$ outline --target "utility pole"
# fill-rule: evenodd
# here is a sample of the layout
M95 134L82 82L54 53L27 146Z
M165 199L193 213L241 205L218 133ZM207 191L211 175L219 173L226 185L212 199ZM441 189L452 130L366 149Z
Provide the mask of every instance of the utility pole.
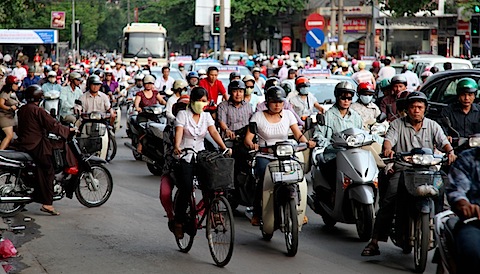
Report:
M130 24L131 20L130 15L130 0L127 0L127 25Z
M372 15L369 34L370 35L370 39L368 39L369 44L368 51L367 51L369 56L375 56L375 30L376 32L375 27L376 19L375 14L376 0L371 0L372 10Z
M222 64L223 64L224 57L225 43L225 2L224 0L220 0L220 45L220 55L219 59Z
M336 28L336 8L335 1L337 0L331 0L331 10L330 27L330 36L333 40L335 38ZM333 43L332 43L333 45L335 44ZM330 50L329 48L328 50Z
M75 14L75 0L72 0L72 22L71 33L71 46L73 53L73 57L72 55L73 61L75 64L76 62L76 40L75 33L76 29ZM58 55L57 58L59 57Z
M339 1L338 10L338 45L342 45L343 47L343 39L344 27L343 23L344 17L344 0L337 0Z

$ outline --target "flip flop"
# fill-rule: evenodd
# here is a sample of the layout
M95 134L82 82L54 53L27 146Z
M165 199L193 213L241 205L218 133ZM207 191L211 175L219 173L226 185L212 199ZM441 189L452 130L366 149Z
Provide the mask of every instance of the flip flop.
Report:
M361 254L361 256L373 256L380 255L380 253L378 245L374 245L376 244L369 243L364 249Z
M40 209L40 211L47 213L49 213L50 215L57 216L61 214L58 211L54 210L50 210L42 206Z

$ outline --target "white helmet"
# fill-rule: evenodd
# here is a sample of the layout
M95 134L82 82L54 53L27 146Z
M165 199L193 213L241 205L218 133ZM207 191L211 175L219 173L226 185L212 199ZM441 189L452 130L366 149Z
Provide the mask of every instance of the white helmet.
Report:
M254 81L255 83L255 79L254 77L250 75L247 75L243 77L242 81L245 82L250 81Z
M173 90L177 90L187 88L188 85L186 81L179 79L177 80L175 80L173 86Z
M155 77L151 75L146 75L143 79L144 84L154 84L155 82Z
M140 73L138 74L136 74L134 78L136 80L143 80L144 76L144 74Z
M206 70L204 69L199 69L197 72L199 73L197 74L204 75L206 74Z
M54 71L50 71L49 73L48 71L47 77L56 77L57 75L58 74Z

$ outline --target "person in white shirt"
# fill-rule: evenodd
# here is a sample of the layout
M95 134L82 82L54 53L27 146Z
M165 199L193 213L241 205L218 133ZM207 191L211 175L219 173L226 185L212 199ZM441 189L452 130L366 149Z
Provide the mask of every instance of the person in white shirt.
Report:
M409 63L405 66L405 71L403 74L407 80L407 91L416 91L420 85L420 81L417 75L413 72L412 71L414 67L413 64Z
M358 63L358 67L359 71L355 72L351 77L359 83L363 83L367 82L373 85L373 89L375 90L376 82L374 77L372 73L369 71L365 69L366 66L365 62L361 61L359 62Z
M117 60L115 64L115 67L112 71L113 76L115 81L120 82L118 83L125 81L126 76L126 72L122 67L122 62L119 60Z
M26 69L22 67L22 61L18 60L16 62L16 66L12 71L12 75L16 76L19 79L17 80L23 81L24 78L27 77L27 73Z
M380 81L384 79L390 79L394 76L396 75L396 70L391 65L390 67L391 61L390 59L385 59L384 62L385 67L380 68L377 81Z
M173 77L169 76L170 70L170 68L166 66L165 66L163 67L162 68L162 72L163 76L156 80L154 85L157 90L157 91L161 92L164 91L168 91L172 89L174 82L175 81Z
M279 60L278 61L278 65L280 68L278 72L278 77L280 81L280 82L288 78L288 68L284 65L284 61L281 59Z
M261 72L261 69L259 67L255 67L252 72L253 74L254 79L255 77L255 82L259 87L263 89L263 88L265 84L266 80L260 76Z
M174 120L175 119L175 115L173 113L173 105L177 102L181 95L188 94L187 89L188 85L186 81L179 79L180 80L175 80L172 91L175 93L167 100L166 106L166 110L165 108L167 118L170 119Z

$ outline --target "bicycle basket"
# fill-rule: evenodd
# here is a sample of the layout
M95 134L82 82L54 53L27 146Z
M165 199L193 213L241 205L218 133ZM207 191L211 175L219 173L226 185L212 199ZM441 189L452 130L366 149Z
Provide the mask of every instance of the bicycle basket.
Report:
M280 161L277 163L272 163L268 165L272 180L275 184L280 183L288 184L300 182L304 179L304 173L303 169L304 167L304 163L300 163L296 161Z
M225 157L222 153L213 151L205 151L198 152L196 162L196 174L199 178L200 188L203 190L225 190L234 188L234 159Z
M437 196L439 194L439 190L443 187L444 183L441 172L429 170L421 171L406 170L404 173L404 178L405 186L409 194L414 196L421 197Z

